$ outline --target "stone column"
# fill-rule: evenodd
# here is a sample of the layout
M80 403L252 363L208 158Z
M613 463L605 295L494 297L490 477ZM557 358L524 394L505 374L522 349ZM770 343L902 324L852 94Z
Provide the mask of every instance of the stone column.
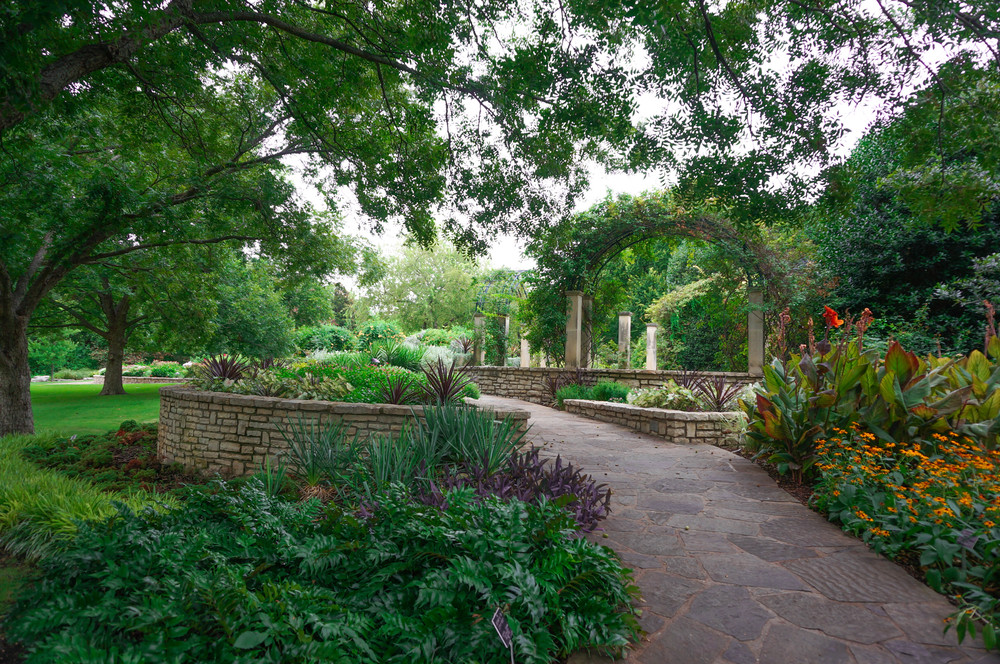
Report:
M618 337L619 355L623 364L620 368L631 368L631 330L632 312L619 312L618 318L619 326Z
M580 366L586 368L591 366L592 346L592 326L593 296L584 295L582 302L581 341L581 362Z
M485 359L484 343L485 325L485 315L480 313L474 314L474 343L472 364L475 366L483 366Z
M565 368L579 368L581 364L581 352L583 293L579 291L567 291L566 294L568 302L569 314L566 326Z
M528 368L531 366L530 345L527 339L522 338L520 344L520 364L521 368Z
M543 368L547 368L548 365L547 356L544 351L539 354L539 367Z
M763 292L752 288L748 292L749 311L748 316L748 372L752 375L758 376L763 375L764 353L765 348L764 337Z
M645 368L648 370L657 370L657 332L658 326L654 323L648 323L646 327L646 359Z

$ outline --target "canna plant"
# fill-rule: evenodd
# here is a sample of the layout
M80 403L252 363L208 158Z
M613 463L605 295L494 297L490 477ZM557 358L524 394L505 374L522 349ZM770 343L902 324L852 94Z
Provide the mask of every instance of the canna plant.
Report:
M988 356L976 350L964 358L918 357L893 341L883 357L863 349L862 337L871 319L867 311L856 325L848 318L847 329L835 346L828 339L831 329L845 322L827 307L827 335L812 345L816 353L793 354L788 360L776 359L764 369L763 383L756 390L754 401L740 401L740 406L748 418L747 441L777 466L780 473L790 473L798 482L812 474L817 439L826 438L834 427L845 429L856 422L884 443L899 441L934 440L931 434L952 430L971 437L986 449L996 449L1000 432L1000 342L996 336L988 344ZM857 330L857 338L851 337L850 330Z

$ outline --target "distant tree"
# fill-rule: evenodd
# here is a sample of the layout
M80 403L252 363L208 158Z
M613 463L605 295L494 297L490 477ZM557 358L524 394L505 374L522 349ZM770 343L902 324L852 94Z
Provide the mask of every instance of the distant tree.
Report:
M399 255L386 259L384 275L378 282L368 287L363 300L374 316L398 320L406 331L411 333L421 329L445 327L453 324L468 325L475 311L475 282L480 270L476 262L463 254L447 241L441 240L434 246L427 249L417 246L405 246Z

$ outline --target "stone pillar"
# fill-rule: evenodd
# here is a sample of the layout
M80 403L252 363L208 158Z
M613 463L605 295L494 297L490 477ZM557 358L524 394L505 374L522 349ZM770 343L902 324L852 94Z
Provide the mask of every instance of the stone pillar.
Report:
M527 339L522 338L520 344L520 364L521 368L528 368L531 366L530 345Z
M654 323L648 323L646 327L646 357L645 368L648 370L657 370L657 332L658 326Z
M763 375L764 353L765 349L764 336L763 295L762 291L751 288L748 292L749 311L748 316L748 372L752 375L758 376Z
M474 345L472 362L473 366L483 366L485 359L484 341L485 327L485 315L480 313L474 314Z
M581 341L581 362L580 366L586 368L591 366L592 346L592 324L593 296L584 295L582 302Z
M618 336L619 356L623 365L619 368L631 368L631 330L632 312L619 312L618 319L619 325Z
M539 367L543 368L547 368L548 364L547 360L547 356L544 351L539 354Z
M510 331L510 316L504 315L499 317L502 319L502 324L501 326L503 330L504 338L509 337Z
M566 329L565 368L581 368L582 307L583 293L579 291L566 291L569 313L567 320Z

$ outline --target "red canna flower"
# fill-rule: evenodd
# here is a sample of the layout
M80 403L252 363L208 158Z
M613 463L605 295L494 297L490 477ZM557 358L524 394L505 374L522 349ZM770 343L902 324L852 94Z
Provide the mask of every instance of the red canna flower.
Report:
M828 306L824 306L824 311L823 315L828 327L833 327L835 328L841 326L844 322L844 320L839 318L835 310L834 310Z

